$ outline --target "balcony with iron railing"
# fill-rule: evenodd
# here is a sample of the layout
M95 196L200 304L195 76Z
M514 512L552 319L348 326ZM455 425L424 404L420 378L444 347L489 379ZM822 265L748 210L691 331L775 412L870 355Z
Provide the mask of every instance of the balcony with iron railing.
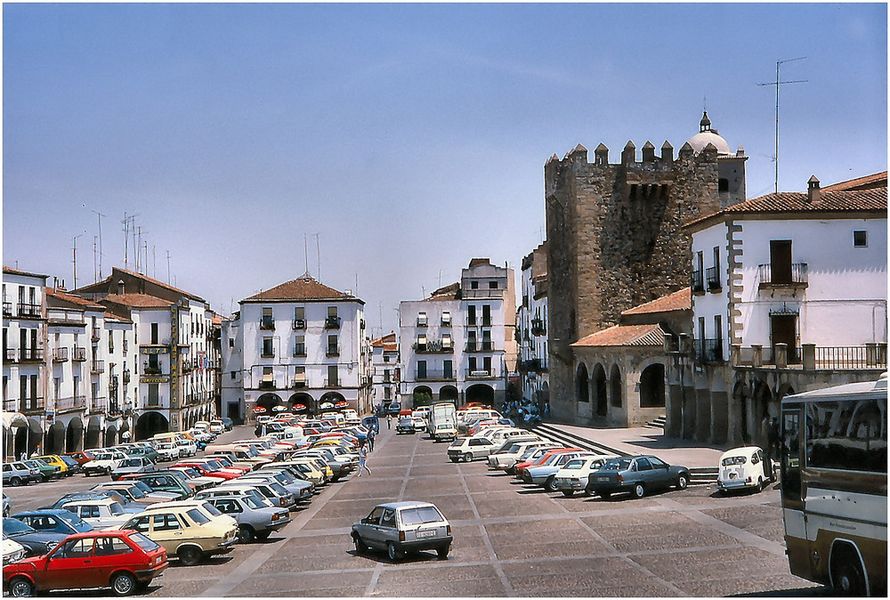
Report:
M493 352L497 351L494 347L493 342L489 341L473 342L475 341L468 341L466 345L465 352Z
M18 306L18 313L17 313L20 318L41 318L41 304L23 303L19 303Z
M53 349L53 356L52 360L56 363L60 363L67 362L69 358L69 349L66 347L61 347Z
M446 319L444 318L440 320L440 326L443 327L451 327L452 325L452 320L450 317Z
M427 327L428 325L428 319L425 317L418 317L416 320L416 327Z
M292 324L292 329L295 330L302 330L306 329L306 323L305 319L293 319Z
M12 303L4 300L2 303L2 313L4 317L11 317L13 314Z
M341 383L337 377L332 379L324 379L324 388L341 388Z
M545 325L543 319L537 318L533 318L531 321L531 331L532 335L538 336L546 334L546 330Z
M274 348L263 348L260 355L263 358L274 358L275 356L275 352Z
M428 369L424 370L418 369L415 372L415 381L428 381L455 380L455 374L454 370L432 370Z
M545 366L539 358L524 360L520 365L522 370L529 372L536 372L538 373L545 372L549 369Z
M129 369L127 369L123 371L122 375L123 383L125 384L130 382L131 380L131 373Z
M182 362L182 373L186 374L191 372L194 367L193 361L185 357Z
M781 288L806 288L808 285L808 267L807 263L802 263L778 264L762 264L758 266L758 280L760 289Z
M98 342L100 339L100 328L98 327L92 327L91 330L91 341L94 342Z
M5 362L9 363L13 363L17 362L18 356L18 350L15 348L4 348L3 354Z
M277 389L277 385L274 378L263 379L259 382L259 389Z
M325 320L324 329L339 329L341 326L342 319L337 316L328 316Z
M723 352L723 341L720 337L715 339L698 339L695 344L696 352L696 356L700 363L715 363L724 361Z
M271 317L262 317L259 324L259 329L264 330L275 330L275 320Z
M454 350L453 342L449 340L447 342L443 340L427 340L425 343L415 342L412 346L416 353L452 353Z
M19 361L22 362L42 362L44 359L44 352L43 348L36 348L33 347L29 348L20 348Z
M708 291L713 292L719 292L722 288L718 267L707 267L705 274L706 283Z
M160 363L143 362L143 375L162 375L162 367Z
M306 357L306 349L305 344L297 344L294 348L292 355L294 357Z
M45 409L45 402L43 396L34 396L22 399L19 405L19 411L26 415L33 415L43 413Z
M703 274L701 270L693 270L691 273L691 285L692 293L704 293L704 287Z
M105 360L92 360L90 370L91 374L100 374L105 372Z
M326 356L329 357L336 357L340 355L340 351L339 346L328 346L326 350Z
M498 377L494 373L493 369L478 368L474 369L466 369L465 373L466 379L490 379Z
M870 343L863 346L828 347L803 344L802 350L803 369L829 370L887 369L887 343Z
M62 412L76 410L83 410L86 406L86 395L75 395L72 396L61 398L55 400L55 406L57 411Z
M86 353L86 347L79 347L75 346L73 350L72 359L75 362L84 362L87 360Z
M295 389L308 388L309 384L308 380L305 374L295 374L292 380L292 387Z

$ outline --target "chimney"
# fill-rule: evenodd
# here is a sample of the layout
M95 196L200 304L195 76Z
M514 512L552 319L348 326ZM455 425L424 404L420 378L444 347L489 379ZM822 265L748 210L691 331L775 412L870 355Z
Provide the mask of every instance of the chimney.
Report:
M812 204L816 204L820 202L821 198L820 181L813 175L808 181L807 203Z
M124 280L120 279L117 284L117 289L118 287L117 293L122 296L125 292L125 285Z

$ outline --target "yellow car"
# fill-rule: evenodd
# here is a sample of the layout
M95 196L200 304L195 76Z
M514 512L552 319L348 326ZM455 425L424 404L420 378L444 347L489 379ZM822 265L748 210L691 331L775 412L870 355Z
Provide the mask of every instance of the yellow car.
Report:
M269 468L282 466L295 469L301 472L307 480L316 485L324 485L332 476L332 472L328 473L321 471L319 466L314 463L311 458L306 457L304 458L294 457L286 461L271 463L267 467ZM330 471L330 468L325 465L324 469ZM260 471L264 470L261 467Z
M63 475L70 475L69 468L67 464L62 460L60 456L56 455L46 455L42 456L34 457L41 460L47 464L55 467L59 467L59 472Z
M238 524L233 518L223 514L206 500L189 500L164 503L150 506L124 523L119 529L132 529L142 533L164 548L170 556L177 556L182 565L196 565L206 557L229 552L238 539Z

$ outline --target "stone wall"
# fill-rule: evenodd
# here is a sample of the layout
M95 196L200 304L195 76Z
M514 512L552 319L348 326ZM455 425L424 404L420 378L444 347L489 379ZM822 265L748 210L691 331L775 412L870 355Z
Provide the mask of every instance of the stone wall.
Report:
M633 143L628 142L618 164L608 164L608 149L601 145L596 149L594 162L589 164L587 149L580 145L560 160L554 155L545 166L545 189L548 243L550 247L549 282L549 328L551 355L551 409L555 417L572 418L576 413L573 395L573 356L569 345L581 337L618 323L620 312L688 285L691 267L691 238L681 230L683 223L692 218L719 210L717 153L711 145L695 156L689 144L684 145L675 159L671 145L664 143L661 157L655 157L653 146L647 142L643 149L643 161L638 163Z

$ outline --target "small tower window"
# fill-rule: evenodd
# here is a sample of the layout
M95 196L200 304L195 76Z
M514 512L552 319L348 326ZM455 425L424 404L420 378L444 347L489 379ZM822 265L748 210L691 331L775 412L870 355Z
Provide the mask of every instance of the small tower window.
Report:
M722 193L723 192L728 192L729 190L729 184L728 179L724 178L719 178L718 181L718 191Z
M867 247L867 231L863 230L855 230L853 233L853 239L854 247Z

